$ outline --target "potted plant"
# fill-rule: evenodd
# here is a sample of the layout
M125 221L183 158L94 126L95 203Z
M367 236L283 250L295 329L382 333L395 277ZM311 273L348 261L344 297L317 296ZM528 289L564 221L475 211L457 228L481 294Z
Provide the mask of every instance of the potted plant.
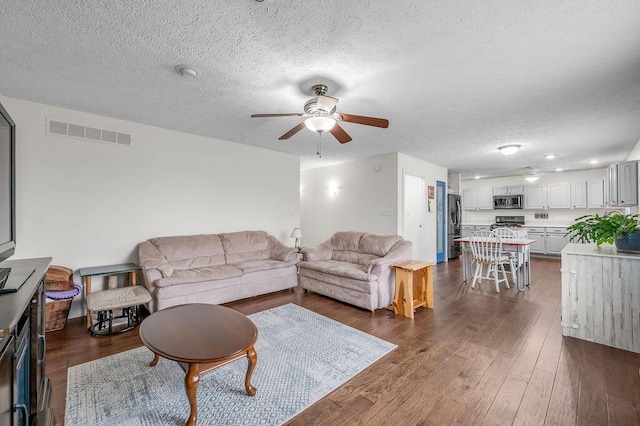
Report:
M583 243L595 242L598 246L604 243L615 244L619 251L640 252L640 223L639 225L640 214L624 214L612 211L601 215L597 214L581 216L575 219L575 223L569 226L567 234L571 241L575 241Z

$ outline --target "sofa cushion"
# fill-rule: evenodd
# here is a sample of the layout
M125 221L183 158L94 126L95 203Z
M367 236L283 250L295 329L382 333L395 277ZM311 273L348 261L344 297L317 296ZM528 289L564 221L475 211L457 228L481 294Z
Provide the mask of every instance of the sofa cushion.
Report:
M391 235L387 236L383 235L364 234L361 239L359 245L358 252L369 254L381 257L386 255L396 243L402 239L402 237L395 235Z
M218 266L214 266L197 268L185 270L175 270L172 276L167 278L163 278L156 280L155 285L158 287L164 287L181 284L194 283L206 281L211 281L222 280L242 276L243 274L242 270L232 265L220 265Z
M269 259L270 255L268 234L263 231L244 231L240 232L220 234L220 235L226 258L226 263L231 264L251 260L260 260Z
M366 267L362 265L334 260L328 260L326 261L319 261L311 262L303 261L298 263L299 270L308 269L330 275L364 281L377 281L377 275L367 273Z
M331 288L342 288L361 293L370 294L377 293L378 285L377 281L366 281L344 277L344 276L331 275L314 270L304 268L300 268L299 276L299 282L303 288L307 288L306 284L310 279L319 283L326 283L327 287L324 289L327 291L319 291L323 294L330 294L336 290L331 290ZM319 289L312 286L313 291L318 291Z
M231 265L236 267L244 273L248 273L273 269L286 268L296 264L296 261L288 261L290 262L268 259L264 259L260 260L251 260L235 263Z
M348 232L336 232L331 238L331 242L333 250L358 252L360 240L364 233L360 232L346 231Z
M221 265L225 264L224 250L218 234L200 234L200 235L165 237L156 238L149 240L167 260L170 266L175 270L184 270L203 267Z

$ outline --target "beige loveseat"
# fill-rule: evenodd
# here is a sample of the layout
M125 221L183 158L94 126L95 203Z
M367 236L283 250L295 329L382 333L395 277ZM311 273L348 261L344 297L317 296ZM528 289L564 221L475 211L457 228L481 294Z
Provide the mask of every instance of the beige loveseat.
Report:
M204 303L219 304L294 287L297 285L296 264L296 250L286 246L273 236L263 231L245 231L223 234L208 234L154 238L139 244L139 261L143 272L144 282L152 297L149 307L150 312L185 303Z
M302 249L303 261L298 263L299 273L298 281L301 287L372 311L390 305L393 299L395 288L395 272L389 265L402 260L410 260L412 252L410 242L397 235L387 236L358 232L337 232L328 240L316 247Z

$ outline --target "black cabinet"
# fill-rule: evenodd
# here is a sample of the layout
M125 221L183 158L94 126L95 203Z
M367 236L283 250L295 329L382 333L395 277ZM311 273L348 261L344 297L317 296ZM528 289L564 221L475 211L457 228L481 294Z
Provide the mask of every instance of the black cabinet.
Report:
M50 258L14 260L1 263L0 267L32 268L33 272L17 292L0 294L0 426L17 426L28 425L32 426L53 425L54 417L49 405L51 384L45 375L46 355L45 312L45 274L51 260Z

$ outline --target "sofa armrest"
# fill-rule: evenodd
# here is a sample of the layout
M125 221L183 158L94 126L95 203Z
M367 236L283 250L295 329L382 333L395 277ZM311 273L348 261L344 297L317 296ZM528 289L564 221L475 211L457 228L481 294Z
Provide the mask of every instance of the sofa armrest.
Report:
M409 241L403 240L397 242L389 251L385 256L368 261L368 272L378 275L381 268L386 267L392 264L405 260L410 260L412 256L412 243Z
M303 248L300 250L303 255L303 259L306 261L318 261L331 260L333 249L331 243L331 239L325 241L316 247L308 248Z
M145 241L139 245L138 253L140 266L143 271L147 271L156 270L160 273L162 277L170 277L173 273L173 269L164 256L160 252L154 244L149 241Z
M281 242L275 237L269 234L270 259L284 261L292 261L296 259L296 249L285 245Z

